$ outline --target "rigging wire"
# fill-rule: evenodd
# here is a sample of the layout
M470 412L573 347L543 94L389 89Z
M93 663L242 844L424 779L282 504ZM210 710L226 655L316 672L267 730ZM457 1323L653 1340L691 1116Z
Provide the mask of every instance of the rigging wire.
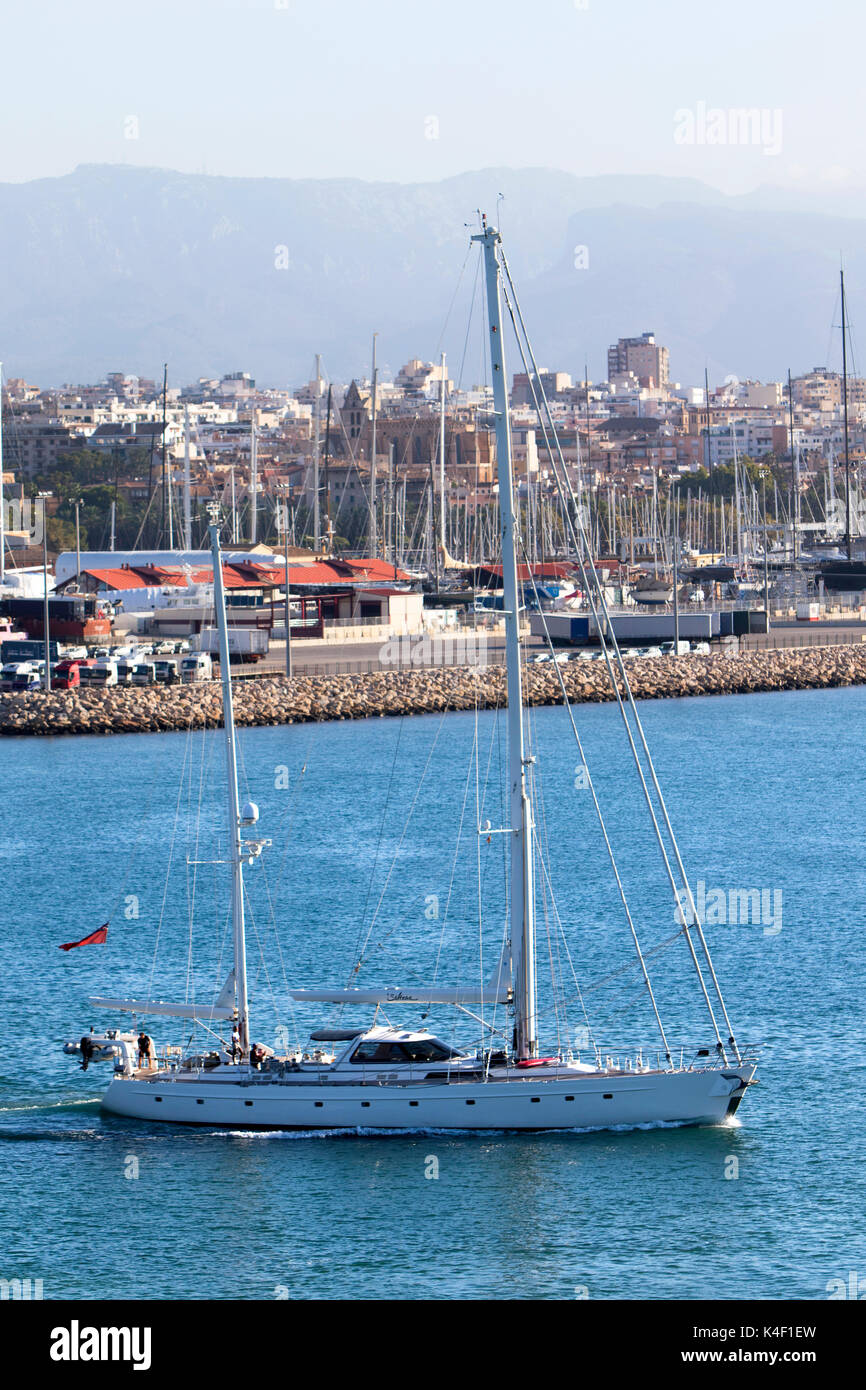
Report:
M630 713L638 736L681 880L692 923L695 927L718 1002L729 1034L728 1042L739 1062L740 1056L676 839L616 638L601 584L595 568L582 519L568 477L560 444L504 254L500 246L501 265L507 281L504 294L544 435L558 489L574 542L583 581L596 622L608 672L627 734L675 901L681 906L682 902L649 792L629 719ZM683 912L684 936L690 951L720 1053L724 1057L725 1049L686 919ZM583 545L578 544L569 508L564 505L566 488L575 513ZM614 672L612 661L616 661L628 705L628 714ZM550 447L550 436L555 441L556 453ZM587 572L591 575L592 583L587 582ZM542 415L539 398L545 407ZM526 344L525 353L521 333Z

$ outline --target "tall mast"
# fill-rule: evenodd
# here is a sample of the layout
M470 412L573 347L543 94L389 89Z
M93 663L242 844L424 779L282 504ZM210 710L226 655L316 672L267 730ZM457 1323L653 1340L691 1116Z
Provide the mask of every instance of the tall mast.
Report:
M332 550L332 532L330 502L330 445L332 406L332 384L329 384L328 390L325 441L325 465L324 469L325 477L324 483L325 491L327 540L325 550L330 555Z
M313 486L313 517L314 549L317 554L321 551L320 494L319 472L320 458L320 426L321 404L321 358L317 353L316 358L316 378L314 412Z
M510 876L510 915L515 1007L514 1051L519 1061L538 1054L536 989L533 860L533 819L527 784L527 767L531 759L526 756L520 656L520 620L512 471L511 436L502 329L499 259L496 251L501 239L498 231L482 220L483 231L471 238L484 246L496 437L501 547L506 636L508 708L508 771L511 843Z
M2 363L0 363L0 586L5 582L5 504L3 478L3 423L2 400Z
M191 503L190 480L190 444L189 411L188 406L184 406L184 462L183 485L184 527L183 545L188 553L191 549Z
M47 520L45 498L47 494L42 494L43 564L43 584L44 588L43 607L44 668L43 683L46 693L51 691L50 658L49 607L48 582Z
M251 415L251 427L250 446L251 450L250 479L251 508L250 515L250 543L255 546L257 542L257 505L258 483L256 410L253 408Z
M710 402L708 380L708 371L705 365L705 418L706 426L704 460L704 466L708 474L710 473L711 443Z
M376 445L377 423L377 377L376 354L376 341L378 334L374 333L372 347L372 369L371 374L372 410L371 450L370 473L370 552L372 558L378 554L378 544L376 498Z
M166 442L167 396L167 362L164 367L162 398L162 435L161 439L162 451L162 529L160 539L161 543L165 544L167 503L170 506L170 500L168 496L168 476Z
M245 934L242 863L244 852L238 790L237 763L229 648L219 535L218 504L210 503L209 537L212 555L214 584L214 604L218 628L220 669L222 689L223 719L226 743L230 861L232 870L232 903L233 951L239 1036L243 1055L249 1052L249 1024L246 971Z
M446 355L443 350L441 357L440 410L439 455L440 526L440 547L444 566L446 546L445 480L446 447L445 430L446 382Z
M846 548L848 562L852 559L851 517L850 512L850 468L848 418L847 369L847 334L844 271L840 269L842 328L843 394L843 416L846 493Z
M793 398L791 372L789 367L788 374L789 444L791 457L792 517L792 558L795 565L797 560L797 549L798 537L796 527L794 523L794 513L795 509L794 502L797 486L795 467L794 429Z

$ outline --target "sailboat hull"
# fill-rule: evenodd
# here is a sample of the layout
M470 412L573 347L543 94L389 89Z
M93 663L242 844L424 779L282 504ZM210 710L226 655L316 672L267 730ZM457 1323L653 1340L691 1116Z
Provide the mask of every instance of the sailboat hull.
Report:
M410 1130L422 1128L453 1130L573 1130L665 1124L718 1124L734 1113L755 1073L753 1064L728 1068L663 1072L581 1073L568 1077L372 1085L294 1080L142 1079L115 1078L102 1101L105 1112L144 1121L239 1129L336 1130Z

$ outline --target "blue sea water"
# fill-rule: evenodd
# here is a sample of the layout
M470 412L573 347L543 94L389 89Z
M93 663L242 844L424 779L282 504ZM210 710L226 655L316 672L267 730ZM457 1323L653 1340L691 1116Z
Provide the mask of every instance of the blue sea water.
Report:
M98 1099L109 1078L105 1065L82 1073L61 1047L104 1018L86 1002L91 994L210 998L228 969L227 898L220 856L224 834L220 734L2 740L4 811L0 856L0 1278L42 1279L45 1297L272 1298L826 1299L829 1280L865 1273L863 1138L866 842L863 837L866 689L643 703L641 711L693 887L766 890L770 919L711 925L713 956L740 1042L761 1046L760 1085L750 1090L733 1125L551 1135L416 1133L396 1136L235 1133L162 1128L101 1116ZM303 1037L328 1011L289 1007L287 984L345 984L360 955L359 984L474 981L493 972L504 922L502 837L476 830L501 827L502 717L492 713L247 730L241 736L244 789L256 799L270 846L248 875L249 953L254 1034L269 1044ZM542 709L531 715L544 810L538 821L557 909L546 892L539 911L540 977L551 959L563 975L567 1009L543 986L544 1049L573 1045L584 1025L555 913L602 1051L657 1047L621 910L564 710ZM671 904L614 708L580 708L577 719L639 929L670 1038L684 1044L712 1041ZM477 1041L478 1025L442 1014L426 1021L457 1041ZM108 944L65 953L57 948L111 919ZM417 1024L417 1010L393 1016Z

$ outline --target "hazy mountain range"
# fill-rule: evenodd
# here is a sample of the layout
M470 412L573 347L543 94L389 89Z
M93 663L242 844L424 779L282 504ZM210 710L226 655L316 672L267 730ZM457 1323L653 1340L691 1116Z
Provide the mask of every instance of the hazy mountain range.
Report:
M297 384L311 377L315 351L334 380L369 374L371 335L377 330L379 367L395 372L412 355L429 359L446 347L451 373L469 385L483 378L482 327L477 307L470 313L477 267L467 249L479 206L498 219L539 364L582 375L585 359L592 379L606 376L606 347L618 337L650 330L671 349L672 377L687 384L702 381L705 363L714 382L731 373L765 379L840 360L838 284L839 254L844 256L855 347L858 314L866 305L866 201L851 194L844 215L827 215L802 197L765 188L747 197L729 198L694 180L636 176L581 178L549 169L485 170L431 183L403 185L348 180L237 179L128 166L82 166L66 177L0 186L0 353L5 373L47 385L95 380L114 369L158 377L166 360L172 383L244 368L264 384Z

